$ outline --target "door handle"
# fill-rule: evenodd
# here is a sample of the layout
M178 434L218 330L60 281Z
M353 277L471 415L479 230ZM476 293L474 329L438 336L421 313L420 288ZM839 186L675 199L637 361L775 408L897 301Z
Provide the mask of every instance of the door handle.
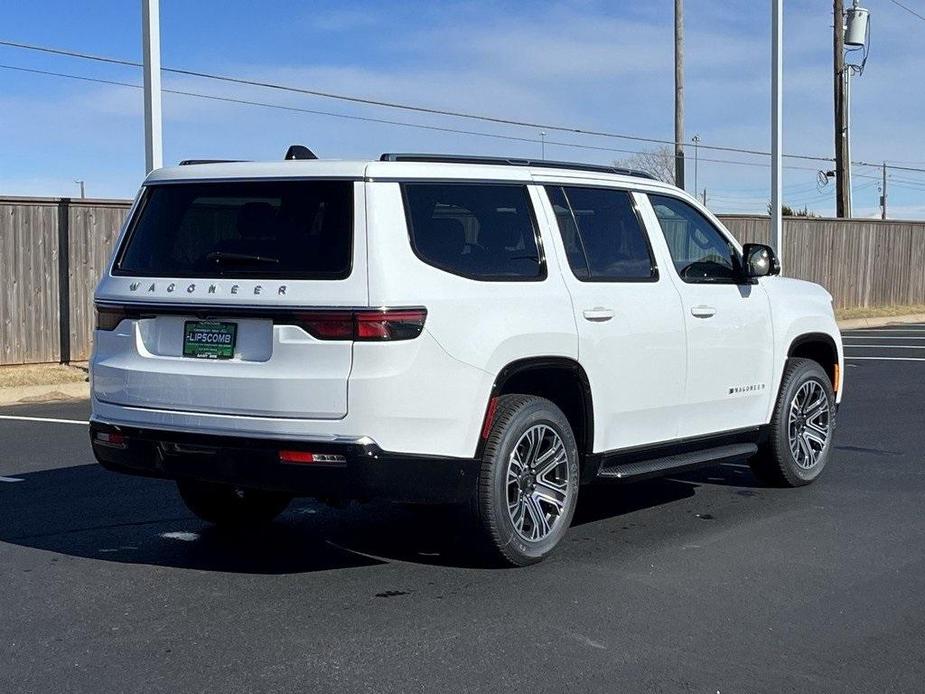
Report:
M715 315L716 311L714 307L703 305L699 305L691 307L691 314L696 317L701 318L709 318Z
M611 320L615 314L615 310L600 307L596 307L593 309L587 309L582 312L585 319L591 322L603 322Z

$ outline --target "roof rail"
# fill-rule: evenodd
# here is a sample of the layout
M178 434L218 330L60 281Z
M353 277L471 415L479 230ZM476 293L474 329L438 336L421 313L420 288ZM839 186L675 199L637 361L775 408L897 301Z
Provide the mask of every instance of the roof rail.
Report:
M245 160L210 159L187 159L179 162L179 166L183 166L205 164L232 163L238 163Z
M403 162L424 162L498 165L528 167L526 166L562 169L567 169L633 176L656 180L652 174L640 170L611 166L572 162L484 156L411 153L385 153L380 156L380 161Z

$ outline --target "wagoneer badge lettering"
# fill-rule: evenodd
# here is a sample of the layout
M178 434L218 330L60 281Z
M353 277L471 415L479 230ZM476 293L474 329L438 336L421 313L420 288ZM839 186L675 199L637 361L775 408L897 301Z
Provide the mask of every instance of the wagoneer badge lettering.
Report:
M186 293L192 295L201 293L201 289L197 289L196 283L191 283L186 288ZM220 287L214 284L210 284L205 293L212 295L220 293ZM263 285L256 285L253 289L253 295L260 296L265 293ZM287 285L279 285L276 290L276 295L281 296L285 296L287 292ZM140 282L131 282L128 286L130 292L137 292L140 287ZM230 294L235 295L239 294L240 285L234 283L229 290ZM165 289L167 293L173 293L176 289L175 283L169 283ZM147 293L155 293L157 289L157 283L152 283L147 289Z

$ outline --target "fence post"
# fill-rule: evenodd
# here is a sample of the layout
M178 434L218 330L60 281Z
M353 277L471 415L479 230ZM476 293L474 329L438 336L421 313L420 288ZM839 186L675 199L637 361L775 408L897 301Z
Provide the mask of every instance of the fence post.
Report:
M59 351L60 363L65 364L69 363L71 358L70 341L70 291L69 268L69 248L70 244L69 221L70 198L59 198L57 211L58 217L57 229L58 233L58 297L59 319Z

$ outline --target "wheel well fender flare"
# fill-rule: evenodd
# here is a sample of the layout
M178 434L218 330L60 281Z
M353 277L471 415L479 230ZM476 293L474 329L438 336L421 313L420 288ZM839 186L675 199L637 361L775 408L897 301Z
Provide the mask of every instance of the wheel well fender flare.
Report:
M589 454L593 452L594 422L593 397L589 379L585 370L579 362L572 358L552 356L544 356L519 359L509 363L500 370L494 379L486 409L479 445L480 454L494 415L494 404L499 396L506 393L506 388L512 381L524 379L534 372L553 371L568 373L577 385L579 400L579 412L570 414L580 414L583 430L574 432L579 439L580 454Z
M798 335L791 341L787 351L787 358L801 355L819 362L832 381L833 385L837 390L838 385L836 381L836 369L839 353L835 339L829 333L815 332ZM822 345L828 353L824 356L830 359L828 363L823 362L819 352L808 348L815 345Z

